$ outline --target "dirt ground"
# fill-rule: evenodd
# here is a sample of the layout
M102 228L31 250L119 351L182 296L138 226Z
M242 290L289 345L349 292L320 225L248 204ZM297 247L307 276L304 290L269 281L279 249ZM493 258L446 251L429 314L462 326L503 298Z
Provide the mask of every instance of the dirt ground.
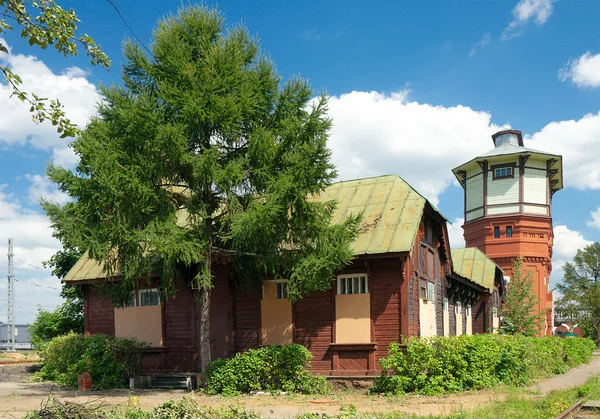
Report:
M102 403L110 407L133 403L145 408L151 408L170 399L178 400L184 397L193 397L201 404L217 406L236 405L262 414L268 418L291 418L300 413L309 412L334 414L342 407L353 404L359 412L371 411L399 411L427 415L443 415L459 409L472 409L492 401L504 400L505 395L502 389L490 390L435 397L411 396L396 398L373 396L367 395L366 390L350 390L338 391L328 396L246 396L227 398L216 396L205 396L178 390L128 390L81 392L57 387L47 383L39 383L31 382L30 365L0 365L0 418L20 418L26 413L37 408L50 394L64 401L74 401L80 403ZM596 355L591 363L572 370L565 374L547 379L527 389L529 393L545 394L553 390L567 388L583 384L592 375L600 374L600 357Z

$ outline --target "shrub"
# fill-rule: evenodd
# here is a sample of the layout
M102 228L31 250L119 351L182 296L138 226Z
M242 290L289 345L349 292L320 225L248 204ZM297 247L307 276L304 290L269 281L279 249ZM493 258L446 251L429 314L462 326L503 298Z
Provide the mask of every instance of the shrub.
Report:
M379 393L402 394L406 392L416 392L429 395L467 390L490 388L498 384L525 385L535 379L564 372L573 367L590 360L595 346L590 339L563 339L555 337L538 338L521 336L479 334L471 336L434 337L409 340L405 352L394 342L390 347L388 356L380 361L383 371L380 377L376 379L372 392Z
M244 353L238 354L230 360L218 359L211 363L207 373L207 390L209 394L235 395L252 391L260 391L277 392L281 391L311 394L321 394L326 392L328 388L324 377L314 377L304 368L310 366L309 362L313 355L304 346L296 344L289 345L272 345L250 350Z
M91 336L80 335L72 333L52 339L40 354L43 360L42 368L38 374L42 379L54 381L58 384L73 387L77 386L78 375L83 372L89 372L92 378L92 386L96 389L121 387L125 384L128 377L136 373L139 369L141 353L143 349L148 344L132 339L119 338L99 334Z

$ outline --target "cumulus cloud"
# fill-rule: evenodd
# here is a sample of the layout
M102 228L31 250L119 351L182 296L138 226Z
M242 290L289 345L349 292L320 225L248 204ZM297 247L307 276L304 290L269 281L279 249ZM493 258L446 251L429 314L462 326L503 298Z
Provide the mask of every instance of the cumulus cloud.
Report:
M66 116L75 124L84 127L90 117L95 111L95 107L100 98L99 92L95 85L86 79L87 74L85 70L75 67L66 68L61 74L54 73L50 68L33 56L18 54L14 54L9 48L9 53L0 53L0 63L8 67L22 78L21 89L29 93L34 92L39 96L51 99L58 99L64 106ZM29 105L20 101L15 97L11 98L12 88L5 82L0 84L0 108L2 112L0 119L0 145L24 145L28 144L35 148L52 151L57 150L55 154L59 157L66 156L62 150L66 145L64 140L59 138L55 127L47 121L37 125L32 122ZM0 38L0 43L7 45L4 40Z
M28 190L29 198L33 203L39 203L42 199L56 203L63 204L69 201L69 196L57 188L56 184L52 183L47 176L43 176L36 174L26 174L25 177L32 183Z
M596 210L591 212L591 220L587 221L587 225L590 227L594 227L595 228L600 229L600 208L599 206Z
M592 241L585 239L581 232L569 229L566 225L559 225L554 227L554 241L552 262L553 268L551 275L551 287L562 280L564 273L563 267L566 262L571 262L578 249L581 249L586 246L593 243ZM555 293L555 298L561 296L557 293Z
M399 174L416 189L437 205L439 195L454 179L451 169L469 159L494 147L490 135L505 127L493 124L489 113L476 111L468 107L459 105L451 107L436 106L410 101L406 91L389 94L355 91L350 93L329 98L329 114L333 121L329 145L332 150L334 162L337 166L340 180L345 180L387 174Z
M538 26L544 25L552 13L553 9L553 0L520 0L512 11L513 19L502 33L501 40L508 40L522 35L523 28L532 18Z
M584 88L595 88L600 87L600 54L592 55L589 51L584 54L576 58L569 61L566 66L559 70L559 78L563 81L570 80L579 87Z
M525 138L525 146L563 156L564 181L566 187L574 187L578 189L600 189L600 166L598 162L600 158L600 146L597 140L600 136L600 113L584 115L580 120L568 120L552 122L543 127L541 131Z
M49 221L42 215L23 206L18 199L6 192L6 185L0 185L0 255L7 255L8 238L13 238L14 268L14 274L17 279L15 297L15 323L28 323L33 320L38 305L44 308L52 309L62 301L60 297L60 281L42 266L42 262L49 259L53 254L61 248L59 241L53 237ZM7 257L0 257L0 272L7 273ZM6 296L6 279L0 281L0 295Z
M448 230L450 245L451 249L465 248L464 231L462 227L464 223L464 218L460 217L455 219L452 224L448 224Z

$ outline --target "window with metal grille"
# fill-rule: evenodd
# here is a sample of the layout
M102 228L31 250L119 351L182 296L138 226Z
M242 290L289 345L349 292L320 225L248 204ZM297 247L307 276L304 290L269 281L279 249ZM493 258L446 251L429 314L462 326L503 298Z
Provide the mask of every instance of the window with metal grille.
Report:
M351 294L368 294L368 279L366 275L361 274L359 275L338 276L338 295Z
M157 289L144 289L139 291L139 306L156 306L160 305L160 297L159 293Z

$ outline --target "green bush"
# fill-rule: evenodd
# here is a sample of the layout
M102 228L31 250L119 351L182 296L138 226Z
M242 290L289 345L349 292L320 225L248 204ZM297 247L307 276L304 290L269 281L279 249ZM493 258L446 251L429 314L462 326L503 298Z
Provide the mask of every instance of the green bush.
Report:
M52 339L40 354L43 360L43 364L38 376L44 380L50 380L62 385L76 387L79 374L86 372L90 373L92 380L92 387L97 389L121 387L127 382L127 378L135 374L139 369L142 350L149 345L133 339L118 338L101 334L86 336L72 333Z
M408 392L417 392L422 394L431 395L449 392L490 388L498 384L525 385L535 379L561 373L590 360L595 346L591 340L578 338L564 339L553 337L534 338L517 335L498 335L481 334L470 336L433 337L409 340L405 352L396 344L391 344L388 356L380 361L384 371L376 380L371 392L378 393L401 394Z
M271 345L238 354L232 359L218 359L211 363L207 373L207 390L209 394L235 395L252 391L260 391L277 392L284 391L292 393L296 392L308 394L321 394L328 391L328 387L324 377L314 377L304 368L310 366L309 362L313 355L304 346L296 344L289 345Z

